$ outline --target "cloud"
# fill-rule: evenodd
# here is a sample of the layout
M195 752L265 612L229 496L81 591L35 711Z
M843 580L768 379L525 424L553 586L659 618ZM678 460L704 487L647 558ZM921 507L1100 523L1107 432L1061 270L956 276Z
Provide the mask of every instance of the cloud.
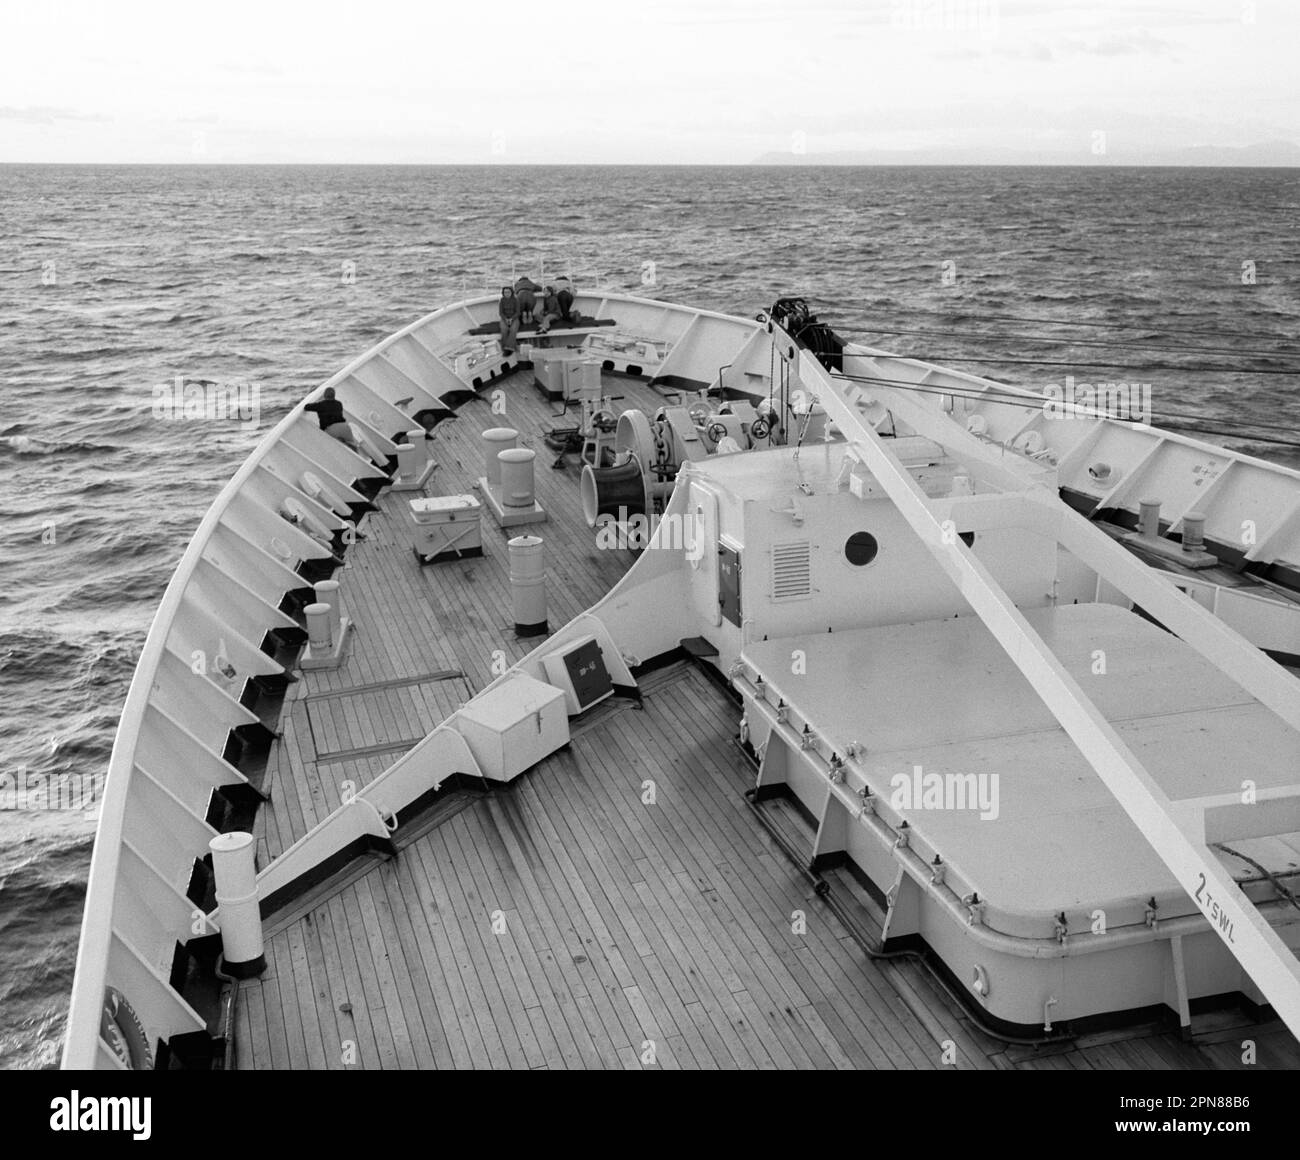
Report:
M216 69L220 72L241 76L254 76L281 77L285 75L284 68L263 60L250 59L244 60L235 60L227 59L217 63Z
M1062 47L1064 55L1124 56L1131 55L1158 56L1172 55L1174 48L1172 43L1153 34L1145 27L1105 33L1097 38L1069 37Z
M71 109L46 106L25 106L21 107L0 107L0 121L12 121L35 124L53 124L58 121L108 122L113 121L111 117L101 114L82 113Z
M990 57L1012 60L1036 62L1055 62L1073 58L1139 56L1176 58L1176 46L1171 42L1155 35L1146 27L1107 32L1097 36L1067 35L1053 41L1037 39L1025 44L1006 44L1000 41L987 42L981 47L942 49L937 55L945 59L966 60Z

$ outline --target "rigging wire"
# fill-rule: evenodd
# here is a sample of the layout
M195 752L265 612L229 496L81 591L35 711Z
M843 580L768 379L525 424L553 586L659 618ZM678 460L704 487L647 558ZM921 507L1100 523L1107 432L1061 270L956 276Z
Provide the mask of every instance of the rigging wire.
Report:
M941 354L926 357L924 361L941 360L960 362L1034 366L1056 366L1092 369L1114 369L1119 363L1100 363L1071 360L1039 360L1008 357L974 357L963 354ZM1240 369L1212 366L1188 366L1153 364L1127 366L1127 371L1160 372L1180 372L1213 373L1231 375L1263 375L1300 376L1300 370L1268 369ZM888 357L920 357L918 356L892 355Z
M1009 322L1019 324L1068 326L1192 335L1205 338L1221 338L1238 342L1244 336L1205 330L1198 328L1182 328L1134 323L1106 322L1094 320L1072 320L1054 319L1038 316L978 315L968 310L929 310L921 308L899 307L899 310L909 315L925 315L952 321L953 314L966 314L971 322ZM1293 341L1288 337L1258 336L1245 336L1252 341L1262 340L1268 342Z
M876 376L861 376L838 372L835 377L850 381L895 387L925 394L944 395L981 401L991 401L999 405L1016 406L1029 410L1041 410L1050 400L1006 392L991 391L972 386L968 388L922 384ZM1167 412L1160 415L1152 415L1152 420L1171 430L1212 434L1225 438L1300 448L1300 441L1256 434L1252 431L1229 431L1206 426L1203 417L1177 412ZM1290 430L1284 427L1251 421L1224 419L1215 422L1237 425L1244 425L1265 430ZM1130 416L1095 413L1089 417L1112 419L1117 422L1151 425ZM1164 421L1168 418L1189 420L1203 426L1179 427L1168 426Z
M1069 336L1046 336L924 329L894 328L867 326L867 331L874 334L920 336L932 338L947 338L997 340L1010 343L1021 342L1088 347L1154 351L1168 353L1219 354L1277 359L1300 357L1292 351L1262 351L1225 347L1197 346L1177 346L1074 338Z
M927 394L947 395L980 401L991 401L996 405L1016 406L1029 410L1041 410L1047 404L1053 404L1054 400L996 391L988 391L977 388L948 387L935 384L919 384L905 380L890 379L877 376L858 376L841 374L844 379L897 387ZM1083 410L1083 414L1090 417L1111 419L1118 422L1151 425L1148 421L1134 416L1098 412L1094 410ZM1289 431L1287 427L1250 420L1218 419L1217 422L1266 430ZM1167 418L1184 419L1199 423L1208 421L1202 416L1177 412L1165 412L1152 418L1162 421ZM1205 429L1213 433L1235 438L1257 438L1253 434ZM1290 440L1270 440L1296 445L1300 444ZM1064 409L1068 404L1056 403Z

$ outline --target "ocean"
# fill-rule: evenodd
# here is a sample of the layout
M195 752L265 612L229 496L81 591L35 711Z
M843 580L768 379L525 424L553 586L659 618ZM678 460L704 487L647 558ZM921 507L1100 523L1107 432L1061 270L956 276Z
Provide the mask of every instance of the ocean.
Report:
M784 293L799 293L842 335L1037 388L1074 379L1149 383L1155 416L1236 432L1223 444L1298 467L1297 449L1267 439L1300 439L1296 346L1300 323L1300 171L1075 168L91 167L0 165L0 804L21 771L71 809L0 810L0 1067L54 1067L58 1060L96 818L97 791L136 658L163 590L206 506L260 438L302 394L389 333L442 304L496 289L519 274L571 274L580 288L600 285L750 316ZM261 422L167 422L153 417L153 387L181 378L255 387Z

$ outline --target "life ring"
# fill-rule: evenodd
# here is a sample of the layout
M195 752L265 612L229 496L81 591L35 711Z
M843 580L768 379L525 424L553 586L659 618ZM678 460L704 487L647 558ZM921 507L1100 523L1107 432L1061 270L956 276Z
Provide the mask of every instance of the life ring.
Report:
M146 1031L134 1010L124 996L113 987L106 987L99 1036L124 1066L132 1070L153 1070L153 1060Z

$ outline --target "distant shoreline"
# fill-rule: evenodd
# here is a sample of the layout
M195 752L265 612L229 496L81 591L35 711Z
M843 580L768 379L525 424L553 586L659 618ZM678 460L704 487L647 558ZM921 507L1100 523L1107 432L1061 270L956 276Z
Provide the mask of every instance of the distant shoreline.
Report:
M1289 170L1300 169L1300 152L1295 161L1149 160L1045 161L968 161L911 159L864 161L834 159L834 155L818 155L798 160L782 159L730 162L378 162L178 161L58 161L0 160L0 168L159 169L456 169L604 169L905 169L1021 169L1030 170L1063 169L1098 170L1176 169Z

